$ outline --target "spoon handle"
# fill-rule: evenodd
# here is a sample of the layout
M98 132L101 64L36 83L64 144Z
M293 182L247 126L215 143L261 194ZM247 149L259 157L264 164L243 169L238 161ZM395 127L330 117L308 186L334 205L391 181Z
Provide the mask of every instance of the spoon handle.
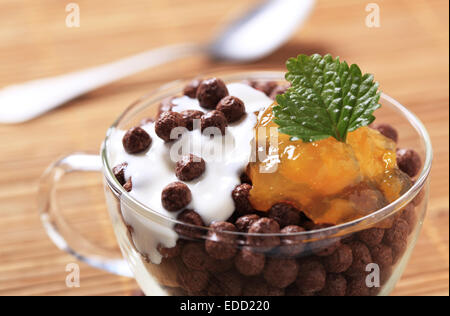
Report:
M45 113L73 99L93 90L123 78L142 71L165 63L201 52L204 49L198 44L187 43L168 46L152 50L122 59L115 62L88 69L54 77L40 79L13 86L6 87L0 90L0 123L18 123L27 121Z

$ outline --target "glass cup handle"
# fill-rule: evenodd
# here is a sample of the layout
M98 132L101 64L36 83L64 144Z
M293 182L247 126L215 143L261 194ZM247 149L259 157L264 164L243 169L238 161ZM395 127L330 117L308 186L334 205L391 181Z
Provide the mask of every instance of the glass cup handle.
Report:
M54 163L46 170L41 179L39 185L38 204L41 220L46 231L49 236L58 248L74 256L78 259L94 267L119 275L129 277L134 277L127 263L117 251L106 249L96 245L84 237L67 222L61 214L57 204L57 196L56 189L59 182L67 173L78 172L101 172L102 168L101 160L101 156L83 153L74 153L59 160Z

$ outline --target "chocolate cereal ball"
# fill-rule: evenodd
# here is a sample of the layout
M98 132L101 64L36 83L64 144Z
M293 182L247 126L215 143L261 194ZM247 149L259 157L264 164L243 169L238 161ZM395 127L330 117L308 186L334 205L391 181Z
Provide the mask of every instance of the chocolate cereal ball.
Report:
M282 228L289 225L299 225L301 218L299 210L292 205L288 203L277 203L271 207L268 213L268 217L273 219L277 221Z
M400 218L395 221L393 225L390 229L386 230L385 236L383 242L387 245L391 247L393 251L393 258L394 264L401 258L407 247L407 240L409 233L410 228L407 222L404 219Z
M171 259L177 257L181 254L182 246L182 241L178 240L175 246L171 248L164 247L163 245L159 244L158 244L157 248L158 252L162 255L163 258L167 259Z
M290 84L286 84L282 85L279 85L273 89L271 93L270 92L270 97L272 100L276 100L276 97L279 95L286 93L286 91L290 88Z
M244 171L240 176L240 180L243 185L244 183L252 185L252 182L246 171Z
M358 276L360 277L350 278L347 281L347 285L346 296L369 296L371 295L371 291L369 287L366 284L365 276Z
M300 261L299 266L299 271L298 276L296 282L297 287L302 293L307 294L312 294L316 292L320 291L325 287L326 279L326 272L324 266L317 260L312 258L310 259L305 259Z
M385 230L380 228L370 228L372 229L367 229L358 233L357 235L359 240L366 244L367 246L372 247L378 245L382 242L384 236Z
M352 241L356 240L356 234L348 234L350 235L343 236L341 240L341 243L346 244L347 244Z
M371 255L374 263L379 264L380 268L389 267L393 264L393 253L392 248L383 244L380 244L370 248Z
M297 287L294 282L294 284L290 286L285 289L285 296L300 297L311 297L316 296L316 293L312 292L304 292Z
M350 246L346 244L343 244L338 247L334 253L329 256L323 258L323 263L325 268L327 272L332 273L341 273L347 271L353 263L353 257L352 250Z
M126 183L125 174L125 169L126 169L128 165L127 163L123 163L118 165L113 168L113 173L117 180L122 186Z
M300 225L308 231L313 231L323 229L331 226L333 225L323 224L316 224L312 221L308 219L307 219Z
M185 155L177 162L176 166L175 173L178 179L182 181L191 181L196 179L200 177L204 172L206 168L206 162L201 158L192 154L188 154L190 155Z
M190 294L199 293L207 288L209 276L207 272L203 271L189 271L185 269L180 269L177 275L177 279L181 287Z
M236 227L232 223L226 222L215 222L209 226L211 230L208 233L208 238L205 242L205 248L207 253L212 257L219 260L225 260L234 257L237 251L237 245L235 244L237 236L229 232L237 232Z
M196 98L198 88L202 81L201 79L195 79L193 80L187 84L183 90L183 94L191 98Z
M299 226L295 225L290 225L283 228L280 232L284 235L287 235L281 237L281 243L279 247L280 253L284 255L289 257L293 257L297 256L301 253L306 249L306 244L303 243L304 237L302 236L298 236L295 234L301 233L305 231L305 229Z
M321 257L326 257L331 255L340 247L341 243L340 239L334 238L326 238L322 240L317 242L316 242L314 247L313 248L311 244L312 251L318 256Z
M284 296L285 292L285 289L278 288L270 285L267 285L267 291L268 291L266 296L275 297Z
M261 278L253 278L249 280L247 281L249 282L245 282L243 289L243 296L255 297L266 296L284 296L284 289L277 288L269 285Z
M277 86L278 85L277 82L273 81L251 81L249 84L249 85L258 90L263 92L268 96L270 96L272 92Z
M131 192L133 184L132 186L132 178L129 178L125 184L124 183L123 187L126 192Z
M365 182L361 182L354 186L347 188L342 195L342 198L346 199L354 204L355 208L362 214L369 214L380 209L388 204L382 192L377 188Z
M200 105L204 108L209 109L215 109L220 100L229 95L229 93L227 88L224 82L217 78L211 78L202 81L197 90L196 96L199 101Z
M347 285L347 280L340 274L327 274L326 279L326 283L324 289L318 293L320 296L335 297L341 297L346 295Z
M206 263L206 268L208 272L215 273L222 273L226 272L230 270L234 267L234 263L233 259L221 260L215 259L208 255Z
M341 239L337 237L332 237L325 232L315 232L314 237L317 241L308 244L308 248L316 255L320 257L325 257L330 255L334 253L341 243ZM322 230L333 225L327 224L316 224L309 220L302 223L302 227L309 231Z
M186 209L177 216L177 220L185 223L189 225L204 227L205 225L200 215L194 211L189 209ZM174 228L177 233L182 237L197 239L202 237L205 232L201 229L194 227L180 224L176 224Z
M385 232L384 241L387 245L391 245L396 243L397 241L402 240L406 240L409 234L409 226L407 222L401 218L399 218L399 219L395 221L392 227Z
M382 124L375 124L371 125L372 128L378 130L381 134L397 143L398 141L398 134L397 130L390 125L388 124L380 123Z
M134 127L127 131L122 140L123 146L126 152L130 154L135 154L143 152L147 150L150 146L152 142L152 138L150 136L145 130L140 127Z
M393 252L393 264L395 264L401 259L407 248L407 241L405 240L399 239L392 243L390 246L392 248Z
M416 176L419 172L421 168L422 164L420 155L414 150L410 149L398 149L397 152L397 162L399 169L406 173L408 175L412 178Z
M254 276L259 274L263 271L265 263L265 258L264 254L252 252L249 247L244 247L237 255L234 260L237 271L243 275L248 276Z
M236 97L232 96L228 96L222 99L219 102L216 109L224 114L227 120L228 124L230 124L240 120L244 115L245 113L245 107L244 102L240 99Z
M347 276L354 277L358 277L366 274L366 269L367 265L373 262L370 252L367 246L363 243L359 241L353 241L348 244L352 251L353 260L352 264L346 272L345 272Z
M267 288L268 286L266 282L260 278L255 278L248 281L249 282L244 282L243 288L242 295L248 297L256 297L267 296L268 289Z
M417 206L421 204L426 194L425 188L422 188L412 201L412 204L417 207Z
M295 282L299 270L298 263L294 259L274 258L269 258L264 269L264 279L271 285L278 288L285 288L291 284Z
M186 244L182 250L181 255L182 261L189 269L202 271L206 269L207 255L201 242L191 242Z
M276 234L280 233L280 229L279 225L275 220L268 218L261 218L255 222L251 225L248 231L249 234ZM265 250L267 251L276 247L280 244L280 236L256 236L248 235L247 240L248 244L255 247L261 247L261 250Z
M210 283L208 289L208 296L238 296L242 294L242 278L236 273L232 271L219 274L215 274L211 276Z
M184 118L180 113L168 111L162 113L158 119L155 124L155 134L166 142L170 142L170 141L175 139L175 137L180 135L173 135L172 134L173 138L171 138L171 134L174 129L180 127L185 127Z
M204 114L204 112L196 110L185 110L181 112L180 113L184 119L184 123L186 127L189 131L192 131L194 128L194 120L199 120L199 123L201 118Z
M209 112L202 116L201 119L201 131L203 132L207 129L212 128L216 128L223 135L225 135L225 133L227 125L227 120L223 113L219 111L215 110L210 112Z
M162 204L165 209L171 212L175 212L184 208L191 202L192 198L191 192L187 185L181 182L173 182L165 187L162 192L161 199Z
M414 205L410 202L401 212L400 219L401 219L408 223L409 231L408 229L408 234L411 234L414 230L416 226L418 220Z
M250 213L254 211L254 210L250 203L249 198L250 192L252 188L253 187L249 184L245 183L243 184L237 185L235 189L232 192L232 197L235 205L235 209L238 214L242 215Z
M384 266L384 267L380 267L380 280L381 286L387 283L392 275L393 266Z
M235 225L240 232L248 232L249 227L255 222L260 219L260 218L261 217L256 214L248 214L250 215L245 215L240 217L236 220Z

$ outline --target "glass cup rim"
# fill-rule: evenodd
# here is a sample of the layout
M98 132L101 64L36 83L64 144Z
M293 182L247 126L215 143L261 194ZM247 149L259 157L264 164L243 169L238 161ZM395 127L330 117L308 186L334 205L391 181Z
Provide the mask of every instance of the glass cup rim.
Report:
M409 203L420 192L426 181L430 173L433 159L433 151L430 137L424 125L419 118L399 102L382 92L381 99L388 102L407 119L408 123L418 132L425 145L425 159L420 173L413 185L410 189L397 199L384 207L378 210L358 219L337 225L308 231L287 234L283 233L266 234L239 232L221 232L221 234L227 234L243 236L273 237L274 236L296 236L301 237L318 235L327 236L338 234L343 231L349 233L362 230L371 224L378 222L396 212ZM133 211L138 213L145 218L150 214L163 221L176 225L180 225L200 230L209 231L213 229L207 227L194 225L182 222L161 214L140 202L127 193L115 177L108 160L108 149L107 145L110 137L124 118L136 107L144 108L161 101L166 97L171 95L162 96L152 99L152 95L163 92L164 90L175 89L180 93L182 89L190 80L176 80L165 84L164 84L141 97L131 104L116 120L110 127L107 132L101 148L101 155L103 170L103 174L110 188L120 196L120 199L124 198L126 203L137 206L132 208ZM240 81L254 79L269 81L270 80L283 81L285 72L279 71L248 71L232 72L228 71L224 73L217 72L208 74L201 77L219 77L225 81ZM361 225L362 229L356 229Z

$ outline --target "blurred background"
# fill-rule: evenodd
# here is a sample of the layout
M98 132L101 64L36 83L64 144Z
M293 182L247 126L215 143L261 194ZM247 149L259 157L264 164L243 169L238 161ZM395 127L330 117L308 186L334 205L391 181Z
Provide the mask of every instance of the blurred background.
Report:
M36 203L38 179L48 164L63 155L78 150L98 151L106 130L116 117L137 98L168 81L188 78L225 69L283 70L286 59L301 53L330 53L360 66L364 72L373 72L383 91L398 100L419 116L430 132L435 152L429 211L424 228L410 263L393 295L449 295L449 57L449 0L383 0L373 1L351 0L318 0L311 16L286 44L269 56L259 61L245 64L219 63L200 55L165 65L127 78L83 96L33 121L15 125L0 125L0 295L133 295L138 288L133 280L115 276L89 267L57 249L46 235L39 220ZM223 24L230 21L261 1L255 0L92 0L0 0L0 87L95 66L164 45L185 42L204 42L213 37ZM60 186L62 197L59 202L68 220L88 237L108 247L115 248L115 242L104 204L100 175L70 176ZM81 270L81 288L66 287L66 264L79 263ZM66 7L72 1L80 7L80 27L66 27ZM380 26L371 28L366 26L366 7L371 1L380 7ZM81 191L85 198L79 199Z

